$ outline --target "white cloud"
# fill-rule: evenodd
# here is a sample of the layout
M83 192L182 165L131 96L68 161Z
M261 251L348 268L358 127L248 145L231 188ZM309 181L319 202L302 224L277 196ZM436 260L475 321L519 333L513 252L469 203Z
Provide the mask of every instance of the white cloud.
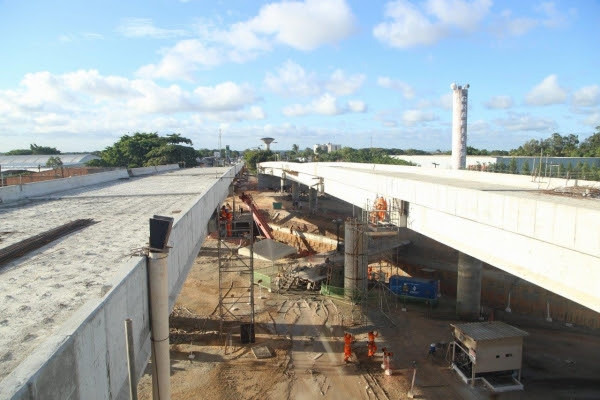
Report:
M395 90L402 93L403 97L407 99L413 98L415 94L414 89L408 84L404 82L397 80L392 79L388 77L378 77L377 84L382 87Z
M595 106L600 104L600 86L596 85L589 86L583 87L574 93L572 101L575 106L580 106L584 107Z
M264 82L268 89L275 93L286 96L304 96L302 97L315 96L327 92L337 95L342 96L353 94L361 87L365 80L365 74L360 74L348 75L342 69L337 69L327 78L320 78L315 72L307 72L303 67L288 59L282 66L277 69L276 73L267 72Z
M509 113L507 118L498 119L494 121L496 123L505 129L511 131L531 131L548 132L556 130L557 124L551 119L535 117L524 113Z
M548 28L555 28L565 25L573 15L573 11L563 12L557 10L554 2L543 2L533 8L537 15L526 17L513 17L511 10L506 9L501 12L498 19L492 28L498 36L502 36L506 35L513 36L520 36L525 34L535 28L540 26Z
M437 42L454 31L473 31L487 14L491 6L491 0L475 0L471 1L457 0L444 1L440 0L428 0L419 7L406 0L397 0L386 4L384 13L387 20L373 27L373 35L379 40L393 47L406 48L421 45L430 45Z
M126 37L134 37L138 38L142 37L163 38L169 38L178 37L186 35L185 30L179 29L165 29L156 27L151 19L141 18L127 18L122 20L120 25L116 29L119 33Z
M193 81L194 73L202 66L216 66L223 62L223 55L217 49L205 46L200 40L194 39L189 39L178 42L174 47L167 50L159 63L146 65L137 70L136 75L140 77L150 79L154 78L179 79Z
M272 50L275 44L282 44L297 49L307 51L329 44L335 44L351 35L354 31L356 26L355 18L345 0L305 0L303 1L287 1L265 5L259 10L258 15L248 20L235 23L224 29L209 21L203 21L198 28L199 38L190 39L179 42L173 47L162 51L164 56L158 63L146 65L139 69L138 75L147 78L184 79L193 81L193 75L200 67L213 67L227 62L244 63L257 57L261 54ZM154 33L154 28L150 26L149 31Z
M351 35L355 29L355 18L345 0L306 0L287 2L273 3L263 6L257 16L247 22L248 27L255 32L274 36L277 42L302 50L312 50L325 44L333 44Z
M355 113L363 113L367 111L367 106L365 102L364 101L356 100L351 100L347 102L348 106L348 110Z
M416 109L411 110L407 110L403 112L402 116L402 120L406 126L411 126L420 123L425 122L429 122L437 120L439 118L433 112Z
M349 95L355 93L363 84L366 78L364 74L360 74L348 75L340 69L336 69L331 75L328 82L326 83L325 87L328 91L340 96Z
M436 16L441 22L451 26L455 26L466 31L472 31L476 29L478 25L488 13L492 5L492 0L486 0L465 1L461 0L429 0L426 4L426 8L430 14Z
M584 121L585 124L589 126L594 127L600 126L600 111L596 111L588 116Z
M308 73L299 65L288 59L282 66L278 68L276 74L267 72L264 82L268 89L276 93L287 96L311 96L318 95L321 90L315 73Z
M485 107L489 109L507 109L512 107L514 103L512 97L504 95L500 95L498 96L492 96L489 100L484 103Z
M344 104L340 104L335 97L328 93L326 93L308 104L296 104L283 108L283 114L288 117L299 116L303 116L311 114L326 115L332 116L347 113L359 113L366 112L367 108L366 104L364 102L357 100L350 100Z
M18 88L0 91L0 120L4 126L10 126L9 132L66 133L85 135L97 132L111 133L142 129L154 122L175 121L171 116L177 114L176 120L182 126L194 122L194 117L199 115L205 120L228 121L261 120L266 117L264 110L255 104L259 100L249 85L225 82L212 86L198 86L192 90L187 90L177 85L161 86L152 81L139 79L132 80L117 76L104 76L95 70L81 70L59 75L43 72L26 74ZM156 131L160 126L156 126L151 130Z
M564 103L567 97L567 91L558 85L557 75L552 74L547 77L539 84L534 87L525 97L526 103L530 105L548 105Z

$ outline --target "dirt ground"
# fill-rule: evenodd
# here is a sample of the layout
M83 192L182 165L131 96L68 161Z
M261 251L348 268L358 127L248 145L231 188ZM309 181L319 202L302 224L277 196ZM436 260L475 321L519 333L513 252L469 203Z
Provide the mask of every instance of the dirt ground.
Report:
M241 345L238 330L230 337L219 335L217 239L207 238L178 298L171 319L171 388L174 399L407 399L416 362L415 399L600 399L600 333L592 331L550 324L523 316L509 315L504 321L528 332L524 345L523 374L524 391L494 394L481 384L472 387L465 385L449 367L443 344L451 341L451 323L455 323L454 299L442 298L438 307L432 308L423 304L400 304L384 296L369 306L364 317L360 317L360 310L348 303L322 296L318 292L290 290L279 293L255 290L256 343ZM291 203L278 193L252 193L258 206L268 210L271 217L276 215L271 202L282 201L284 208L279 213L277 223L286 226L307 224L311 231L336 238L336 226L331 219L352 216L353 208L334 199L319 199L319 213L311 215L305 210L291 211ZM343 333L346 329L356 332L352 358L348 364L343 362ZM152 399L150 365L138 385L139 399ZM379 348L373 360L367 357L367 326L377 330L380 336L375 340ZM383 346L393 352L391 376L385 375L381 367ZM251 349L266 345L272 357L257 359ZM434 358L427 355L430 343L442 344ZM223 331L229 332L231 323L225 323Z

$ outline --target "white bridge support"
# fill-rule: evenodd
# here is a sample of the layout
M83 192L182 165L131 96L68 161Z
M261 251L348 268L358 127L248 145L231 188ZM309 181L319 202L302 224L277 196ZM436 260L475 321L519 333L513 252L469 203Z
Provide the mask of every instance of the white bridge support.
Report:
M585 306L600 313L600 206L599 200L554 196L542 192L549 188L571 185L575 182L555 178L550 181L532 182L530 176L521 176L484 173L473 171L434 170L415 167L348 163L304 163L268 162L259 164L259 173L280 177L285 172L286 178L310 186L320 178L324 192L362 208L372 204L378 195L390 200L398 199L408 202L407 227L457 250ZM579 185L588 184L598 186L597 182L580 182Z

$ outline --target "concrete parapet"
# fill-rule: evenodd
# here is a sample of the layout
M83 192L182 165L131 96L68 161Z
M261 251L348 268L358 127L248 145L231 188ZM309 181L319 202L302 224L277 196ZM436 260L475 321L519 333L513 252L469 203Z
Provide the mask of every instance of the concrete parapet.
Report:
M126 352L123 322L127 317L133 320L136 376L140 378L150 355L146 270L146 259L139 257L124 264L113 281L114 285L102 298L89 301L82 307L32 354L0 383L0 399L76 399L93 398L97 399L126 398L128 391Z
M42 196L62 191L103 183L120 179L125 179L129 177L126 169L111 171L52 180L4 187L0 187L0 203L5 203L23 200L29 198Z
M147 167L131 168L130 171L132 176L140 176L158 173L179 169L179 164L169 164L167 165L151 166Z

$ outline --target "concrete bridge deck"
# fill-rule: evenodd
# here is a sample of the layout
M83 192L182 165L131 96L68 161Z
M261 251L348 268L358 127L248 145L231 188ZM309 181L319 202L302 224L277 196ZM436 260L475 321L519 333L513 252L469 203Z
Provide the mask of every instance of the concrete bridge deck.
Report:
M169 256L169 283L171 308L207 233L206 224L216 207L225 199L230 184L241 166L218 168L201 168L169 171L161 174L115 180L95 185L29 198L25 202L9 203L0 206L0 248L79 218L93 218L98 223L71 234L0 267L0 398L98 398L127 398L127 370L123 322L125 318L133 318L137 370L140 375L149 358L149 338L146 263L139 250L149 242L149 218L156 214L174 217L175 221L170 240L173 246Z
M424 235L583 305L600 313L600 199L566 197L548 194L548 190L577 183L556 178L533 182L531 177L468 171L439 170L400 166L344 163L300 163L268 162L259 164L260 173L287 179L315 188L362 208L371 208L377 195L386 197L389 204L395 200L408 202L407 227ZM598 182L578 182L579 185L586 184L598 186Z

